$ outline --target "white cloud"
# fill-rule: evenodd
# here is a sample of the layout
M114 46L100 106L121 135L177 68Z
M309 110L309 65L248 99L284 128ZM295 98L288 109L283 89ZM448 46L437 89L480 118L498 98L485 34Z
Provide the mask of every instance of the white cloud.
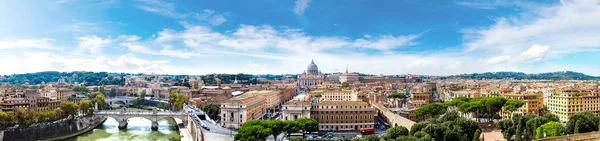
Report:
M460 2L456 2L457 5L463 6L476 8L483 9L495 9L498 7L505 6L509 6L514 4L516 2L502 1L462 1Z
M95 54L101 52L102 50L113 42L110 37L103 39L102 38L95 35L91 35L93 36L86 36L78 37L77 40L79 41L78 48L79 46L79 51L84 50L90 50L88 51L92 54Z
M354 46L361 47L374 49L381 50L387 50L402 46L407 46L414 45L417 44L413 42L413 41L420 36L415 35L399 36L385 35L380 37L377 39L371 40L369 40L373 38L361 39L357 39Z
M155 55L160 55L173 57L187 59L192 58L190 57L200 56L200 54L196 52L181 50L172 50L170 46L164 46L163 49L158 51L152 50L147 47L140 45L132 43L123 43L120 45L126 47L132 52L141 53Z
M0 65L5 66L13 66L0 68L0 74L15 74L45 71L96 71L115 72L138 73L157 73L180 74L189 74L194 72L183 67L179 67L168 65L169 61L154 61L141 59L131 54L124 54L113 60L102 56L100 56L93 58L84 58L65 56L60 56L47 52L25 52L23 56L15 56L15 55L0 57Z
M304 17L304 15L303 15L305 11L305 9L309 7L309 4L310 0L296 0L295 3L295 5L293 11L295 14L301 17Z
M189 47L196 48L206 48L221 49L224 47L244 51L255 51L269 48L274 49L296 52L316 52L333 49L344 48L365 48L385 51L399 47L418 44L413 41L421 35L402 35L398 36L388 35L366 38L360 38L353 40L348 37L340 36L309 36L300 29L280 28L280 29L267 25L258 26L248 25L242 25L238 28L230 32L221 33L213 31L210 27L193 25L183 23L185 30L181 31L177 31L170 29L165 29L158 33L157 41L163 43L176 42L178 41Z
M489 58L491 59L487 60L487 64L490 65L494 65L507 62L510 60L510 56L496 56L498 57Z
M185 19L189 18L198 20L206 22L212 25L219 25L227 21L226 17L230 14L215 14L215 10L205 9L200 13L194 12L184 13L178 12L176 5L172 3L155 0L140 0L143 4L138 6L138 8L143 10L147 12L153 13L164 16L176 19Z
M209 21L210 24L215 25L219 25L226 22L228 20L224 17L226 16L222 14L217 14L219 15L214 15Z
M9 41L0 41L0 50L5 49L24 49L31 48L50 49L57 49L61 50L64 48L55 46L51 43L52 41L53 43L54 39L48 38L30 38L32 39L28 39Z
M548 46L552 46L553 50L548 50L546 53L552 56L560 56L566 54L579 52L600 50L600 25L600 7L597 0L579 0L577 1L567 1L563 4L558 4L548 7L540 7L528 9L517 16L526 15L530 16L516 17L501 17L496 19L496 23L488 28L478 29L464 29L466 41L465 45L469 51L500 52L499 54L517 56L521 53L527 51L532 45L541 43Z
M134 35L122 35L117 39L120 39L124 41L130 42L133 41L137 41L141 39L141 37Z
M520 57L521 61L529 61L527 60L536 61L542 60L549 48L549 46L546 46L534 45L526 51L522 53L521 53Z

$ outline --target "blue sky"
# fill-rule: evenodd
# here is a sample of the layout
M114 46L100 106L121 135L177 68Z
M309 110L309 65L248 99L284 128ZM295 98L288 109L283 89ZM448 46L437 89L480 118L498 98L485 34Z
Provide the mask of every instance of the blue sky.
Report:
M94 1L64 0L51 1L24 0L20 1L0 1L0 67L0 74L9 74L48 71L99 71L141 73L193 74L222 73L282 74L301 73L313 59L323 72L340 72L348 65L349 71L374 74L407 74L446 75L479 72L502 71L517 71L533 73L569 70L600 76L600 4L599 0L555 1L536 1L532 2L514 1L435 0L431 1L397 0L257 0L217 1L211 0L177 1L139 0L129 1L105 0Z

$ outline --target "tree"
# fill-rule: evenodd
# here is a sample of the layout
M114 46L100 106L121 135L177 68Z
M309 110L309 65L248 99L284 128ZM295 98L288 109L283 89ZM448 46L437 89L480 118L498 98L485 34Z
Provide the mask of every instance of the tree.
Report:
M99 89L100 92L102 93L106 93L106 91L104 87L105 86L101 86Z
M18 124L22 126L28 126L30 124L28 119L28 114L27 110L21 107L15 109L16 113L15 111L15 117L17 121L17 125Z
M367 137L366 140L369 141L378 141L381 139L376 135L371 135Z
M144 100L145 100L146 94L147 93L146 90L147 89L143 89L140 93L140 97Z
M163 107L163 104L162 103L158 103L157 106L157 108L161 109L165 109Z
M61 115L62 114L67 117L71 116L71 119L73 119L77 116L79 109L79 108L75 103L68 101L60 104L60 108L62 111Z
M265 140L268 136L272 135L276 136L284 132L291 133L297 132L301 130L311 132L318 130L317 121L311 118L298 118L300 119L283 121L277 120L251 120L244 123L240 128L235 136L235 140Z
M427 121L424 122L420 122L416 123L411 126L410 135L415 135L415 133L420 131L424 128L428 126L431 123Z
M586 112L578 112L569 117L569 120L566 125L566 132L569 134L574 134L577 129L579 133L585 133L599 130L598 125L600 121L599 117L594 116L592 112L588 111L584 111ZM576 124L578 122L581 124ZM548 130L543 130L546 131Z
M560 122L549 122L541 126L536 129L536 135L537 139L545 137L544 136L544 132L546 136L546 137L550 137L559 136L565 135L566 131L565 126L564 128Z
M201 106L201 110L205 112L211 119L216 120L220 120L219 116L220 112L220 106L215 104L209 103L211 104L203 105Z
M316 119L310 118L299 118L295 120L294 120L299 128L300 129L304 131L313 132L318 131L318 121Z
M342 84L342 88L348 88L349 87L349 83L347 82L343 82Z
M110 89L109 96L111 97L115 97L117 94L117 89L114 87Z
M391 128L386 131L386 138L389 139L395 139L401 136L405 136L409 135L409 132L407 128L402 126L396 126Z
M12 124L14 119L13 116L13 115L3 111L0 111L0 130L5 130L8 126Z
M474 135L473 138L473 140L471 141L479 141L479 138L481 134L481 130L477 130Z
M454 130L446 130L448 131L444 132L444 140L447 141L456 141L463 140L462 138L461 140L461 135L457 132Z
M448 107L444 104L440 103L431 103L420 107L414 111L414 115L417 117L422 117L428 115L432 117L436 117L446 112L447 108Z
M140 101L139 102L139 98L136 98L132 100L132 104L135 105L139 105ZM159 104L160 106L160 103Z
M42 121L41 119L40 121L40 115L38 114L33 110L28 110L27 116L28 116L27 122L30 124L36 123Z
M267 127L271 129L271 134L273 135L274 139L274 141L277 141L277 136L283 132L284 130L284 122L280 120L271 120L267 121Z
M93 92L98 92L99 91L99 87L94 87L93 90Z
M183 108L183 104L187 103L189 100L190 99L186 96L175 91L172 91L168 98L168 100L169 104L173 105L178 110L182 110Z
M264 125L266 124L262 123L267 121L257 120L250 120L243 124L238 131L234 138L237 141L252 141L265 140L270 134L271 136L272 130L269 128L265 128Z
M89 111L93 110L91 108L91 104L89 100L81 100L79 104L79 107L82 113L88 116L91 116L92 114L93 113Z
M98 108L100 109L104 109L108 104L106 103L104 95L100 92L93 92L90 96L92 99L92 105L93 103L95 107L96 102L98 104Z
M504 109L510 113L514 112L515 111L519 108L523 106L526 103L520 100L511 100L513 99L509 100L504 104Z

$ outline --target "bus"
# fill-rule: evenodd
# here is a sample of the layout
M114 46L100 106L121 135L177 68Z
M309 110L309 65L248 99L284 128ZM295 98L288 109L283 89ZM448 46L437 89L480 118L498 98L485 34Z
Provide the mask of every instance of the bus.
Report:
M362 128L360 131L362 135L367 135L374 134L375 133L375 129L373 128Z

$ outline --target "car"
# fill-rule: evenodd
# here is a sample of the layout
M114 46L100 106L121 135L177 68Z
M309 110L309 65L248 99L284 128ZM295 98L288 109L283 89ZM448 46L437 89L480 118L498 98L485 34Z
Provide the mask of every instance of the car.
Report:
M206 130L210 131L210 129L203 123L202 122L201 127L204 128Z

